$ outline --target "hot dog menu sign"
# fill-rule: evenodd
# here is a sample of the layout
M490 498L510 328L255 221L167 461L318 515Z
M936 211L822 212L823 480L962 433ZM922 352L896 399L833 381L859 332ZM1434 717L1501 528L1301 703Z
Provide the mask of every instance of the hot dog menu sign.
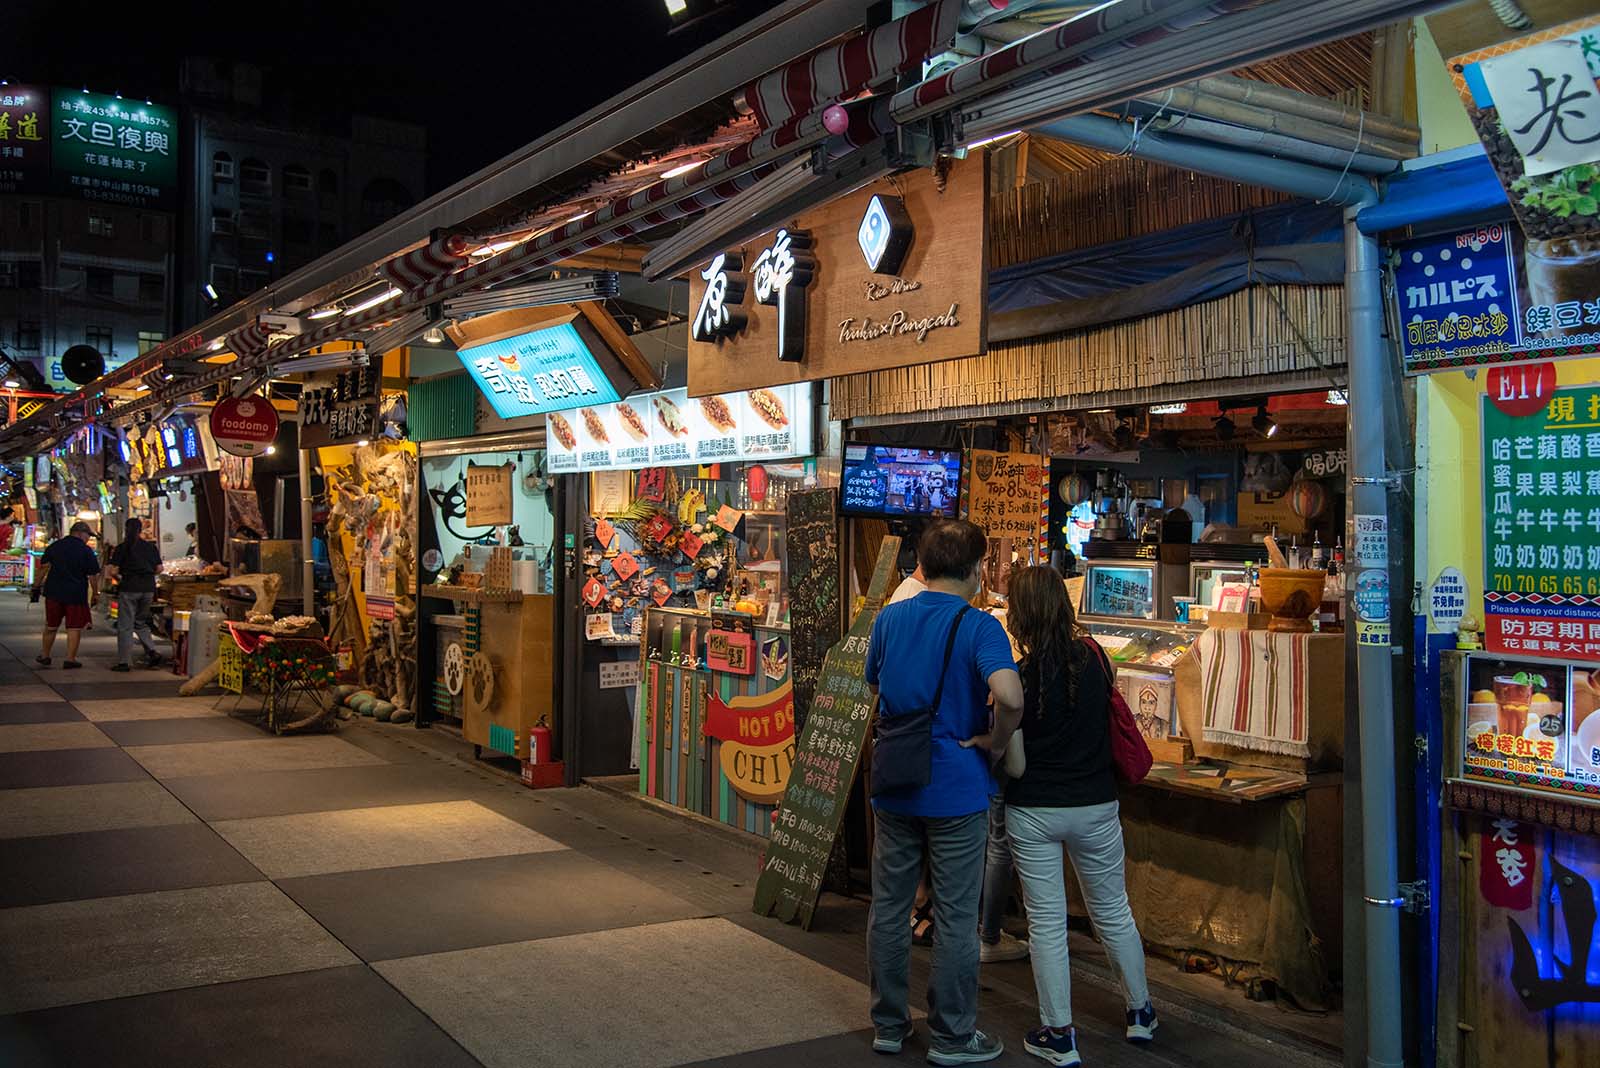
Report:
M546 415L549 470L555 473L791 458L812 453L812 386L800 384L691 398L684 389L638 395L609 404L598 404Z

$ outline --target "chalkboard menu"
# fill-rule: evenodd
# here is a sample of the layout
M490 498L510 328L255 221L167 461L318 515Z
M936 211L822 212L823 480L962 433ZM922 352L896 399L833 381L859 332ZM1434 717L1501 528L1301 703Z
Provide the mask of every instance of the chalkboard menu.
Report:
M754 911L809 928L858 768L875 700L865 680L865 661L872 627L894 575L901 539L887 536L881 545L864 606L844 638L828 650L812 701L812 712L804 727L755 890Z
M840 639L839 563L835 490L827 488L794 492L787 498L787 565L790 587L791 664L797 727L803 729L826 652Z
M880 468L868 464L846 470L842 486L843 506L845 511L869 513L885 511L887 502L888 481L886 473Z

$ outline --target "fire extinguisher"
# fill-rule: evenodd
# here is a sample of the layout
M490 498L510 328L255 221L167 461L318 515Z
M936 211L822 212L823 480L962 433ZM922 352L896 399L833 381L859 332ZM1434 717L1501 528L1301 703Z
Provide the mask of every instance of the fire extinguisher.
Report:
M540 726L531 728L529 742L529 762L535 764L542 764L551 763L554 757L552 731L547 727Z

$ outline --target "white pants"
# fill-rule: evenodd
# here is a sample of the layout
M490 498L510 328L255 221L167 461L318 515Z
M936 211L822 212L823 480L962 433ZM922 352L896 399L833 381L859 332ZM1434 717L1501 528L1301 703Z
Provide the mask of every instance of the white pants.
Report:
M1143 948L1127 898L1124 873L1124 848L1117 801L1095 805L1059 808L1007 806L1007 822L1016 868L1021 878L1029 921L1030 952L1043 1025L1060 1029L1072 1025L1067 934L1067 908L1062 854L1064 845L1078 877L1095 930L1106 949L1131 1009L1142 1008L1149 1000Z

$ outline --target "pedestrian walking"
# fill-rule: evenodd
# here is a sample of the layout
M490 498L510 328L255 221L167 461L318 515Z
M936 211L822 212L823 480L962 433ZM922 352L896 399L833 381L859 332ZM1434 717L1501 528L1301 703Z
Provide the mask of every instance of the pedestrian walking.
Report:
M100 593L100 561L88 542L94 535L88 522L78 521L72 525L67 536L58 539L47 548L41 559L41 580L32 588L33 598L37 602L42 589L45 606L46 623L42 636L42 651L35 661L44 666L50 666L57 632L64 622L67 630L67 656L62 665L63 669L76 669L82 666L77 657L83 629L91 625L90 607L98 602Z
M1081 1064L1071 1012L1063 845L1074 866L1092 921L1126 995L1126 1038L1149 1042L1158 1025L1147 987L1144 952L1126 893L1123 845L1110 733L1110 692L1114 684L1108 660L1087 634L1080 632L1061 575L1050 566L1035 566L1011 576L1007 624L1020 649L1025 708L1021 726L1026 769L1006 786L1006 820L1030 922L1030 947L1042 1025L1025 1036L1024 1049L1056 1066Z
M163 658L153 640L151 629L151 607L156 591L156 577L163 567L158 547L142 537L143 524L137 517L126 520L124 538L111 554L108 562L118 583L117 597L118 615L117 625L118 661L112 671L130 672L132 648L135 638L145 651L145 667L154 668L161 664Z
M918 560L928 589L909 599L883 608L875 622L867 657L866 680L880 698L871 785L876 823L868 945L875 1051L898 1054L911 1030L908 995L911 930L907 923L926 854L934 904L934 945L928 999L931 1039L927 1060L939 1066L993 1061L1003 1050L1002 1042L976 1028L979 943L977 928L990 797L995 793L989 751L1002 752L1021 715L1023 693L1007 637L998 620L969 607L977 589L987 541L981 529L963 520L931 524L919 542Z

